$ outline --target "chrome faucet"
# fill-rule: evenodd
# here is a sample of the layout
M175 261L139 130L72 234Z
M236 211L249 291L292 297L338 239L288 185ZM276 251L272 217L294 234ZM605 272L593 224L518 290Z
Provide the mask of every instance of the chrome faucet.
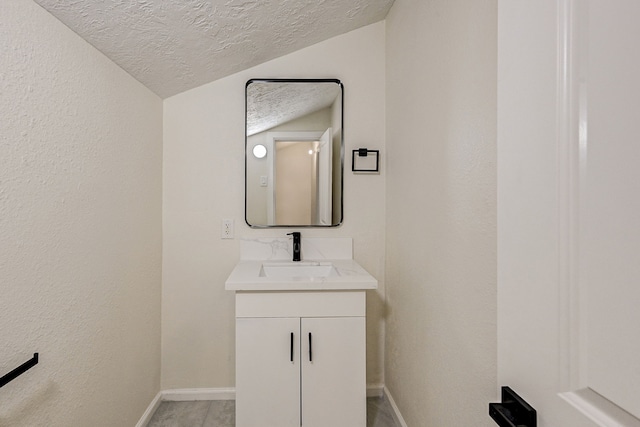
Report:
M293 261L301 261L301 233L299 232L293 232L291 233L286 234L288 235L292 235L293 237Z

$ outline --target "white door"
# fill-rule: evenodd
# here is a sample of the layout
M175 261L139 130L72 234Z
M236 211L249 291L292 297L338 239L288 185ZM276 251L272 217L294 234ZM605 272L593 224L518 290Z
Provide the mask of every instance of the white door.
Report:
M278 205L284 202L278 199L277 190L281 185L278 180L278 151L276 148L278 142L307 142L320 141L327 133L312 131L281 131L279 132L268 132L266 138L265 144L270 157L268 164L268 177L267 181L269 184L267 188L267 218L268 224L295 225L286 219L278 218ZM312 197L315 201L317 188L316 179L313 179L314 187L311 186L311 180L307 182L309 191L314 190L314 195L307 194L305 198L310 200ZM305 221L295 223L300 224L310 223L310 219ZM311 202L306 207L311 209ZM331 133L330 127L327 132ZM311 170L311 165L309 164L309 170ZM331 162L328 167L331 168ZM303 160L300 157L299 161Z
M365 317L344 317L342 318L303 318L301 322L302 338L302 427L366 427L366 374Z
M640 112L640 2L633 0L498 0L498 382L510 386L537 410L539 427L640 426L640 224L640 142L638 136Z
M300 427L300 339L299 334L300 318L236 318L236 427Z

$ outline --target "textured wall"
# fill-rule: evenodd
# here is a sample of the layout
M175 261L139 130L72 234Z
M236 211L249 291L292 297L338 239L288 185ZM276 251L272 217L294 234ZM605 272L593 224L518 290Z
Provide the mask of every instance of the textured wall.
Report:
M384 168L381 175L353 175L350 171L350 152L361 146L384 150L384 23L377 23L335 38L245 71L167 99L164 108L164 180L163 263L162 388L234 386L234 293L224 290L224 282L239 258L239 237L284 236L288 229L257 230L248 228L244 221L244 84L250 78L284 77L303 78L331 77L341 79L345 87L344 125L347 159L345 163L345 221L340 228L301 230L304 236L354 237L355 259L379 280L380 290L368 293L368 382L382 383L384 263ZM223 218L234 218L236 240L220 240L220 223Z
M0 427L133 426L160 387L160 327L162 106L161 100L30 0L3 0L0 4L0 250L0 375L30 358L33 352L40 352L40 364L0 390Z
M495 0L470 1L458 0L407 0L396 2L387 18L387 258L386 267L388 312L385 373L386 383L410 427L491 426L486 404L495 397L496 381L496 132L497 6Z

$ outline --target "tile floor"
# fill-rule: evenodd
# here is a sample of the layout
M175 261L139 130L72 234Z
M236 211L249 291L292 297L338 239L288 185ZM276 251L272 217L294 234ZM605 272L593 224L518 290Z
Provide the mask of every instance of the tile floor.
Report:
M235 427L235 400L225 401L166 401L162 402L146 427ZM367 427L400 427L395 421L391 407L385 397L368 397L367 402Z

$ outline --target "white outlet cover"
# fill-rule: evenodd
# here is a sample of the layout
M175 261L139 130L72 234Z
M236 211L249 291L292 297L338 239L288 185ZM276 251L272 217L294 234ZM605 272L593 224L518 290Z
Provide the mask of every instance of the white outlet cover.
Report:
M221 232L221 238L224 239L233 239L234 237L234 223L233 219L223 219L222 221Z

